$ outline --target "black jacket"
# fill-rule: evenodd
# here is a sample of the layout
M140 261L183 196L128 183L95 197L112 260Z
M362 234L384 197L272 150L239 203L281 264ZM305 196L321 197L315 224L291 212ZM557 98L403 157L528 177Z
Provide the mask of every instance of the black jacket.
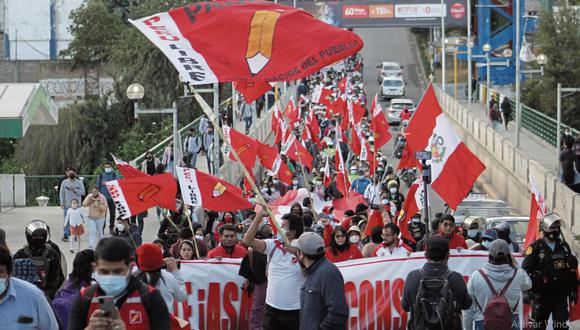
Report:
M44 277L39 273L39 277L43 280L37 285L51 301L64 280L64 275L61 266L61 256L47 243L43 249L33 253L31 249L26 246L16 252L13 257L14 260L19 259L31 259L35 261L39 267L38 272L47 272ZM47 263L49 269L40 269L44 267L39 265Z
M143 283L131 275L129 281L125 295L116 301L116 307L120 310L126 299L129 293L138 290L141 292L141 298L143 306L147 313L149 322L149 329L165 329L169 330L171 328L169 311L161 295L157 290L150 292L146 284ZM73 304L71 310L67 329L72 330L81 330L87 327L91 315L87 315L89 311L92 298L88 293L84 297L78 295ZM98 289L98 296L104 296L105 294L102 290ZM86 289L89 291L93 286Z
M301 299L300 330L307 330L329 329L336 330L346 329L347 322L349 311L344 292L344 281L341 273L335 265L323 257L308 268L306 272L306 279L304 285L301 289Z
M413 322L413 305L418 292L419 284L422 278L419 270L413 270L408 275L405 281L404 289L401 304L403 309L410 313L408 325L412 326ZM471 297L469 296L466 285L461 274L453 272L448 278L451 291L458 307L462 310L468 309L472 303ZM426 277L443 277L448 268L446 264L434 262L427 262L423 267L424 272ZM457 311L457 317L456 324L459 325L457 329L461 329L461 319L462 319L460 311ZM412 327L407 328L412 330Z

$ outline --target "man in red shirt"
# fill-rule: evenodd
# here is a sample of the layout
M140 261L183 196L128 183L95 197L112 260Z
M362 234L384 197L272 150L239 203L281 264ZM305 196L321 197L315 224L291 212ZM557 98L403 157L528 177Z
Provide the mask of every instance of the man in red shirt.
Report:
M224 258L243 258L247 254L247 250L239 244L236 244L236 234L233 225L227 223L222 226L219 229L220 244L215 248L208 252L207 259L217 258L219 259Z
M467 245L463 237L456 233L455 218L450 214L446 214L441 220L438 227L439 231L437 235L445 238L449 243L449 249L455 249L462 248L467 249Z
M411 119L411 115L412 115L410 111L409 111L407 107L404 107L404 108L401 114L400 115L400 120L403 121L409 121Z

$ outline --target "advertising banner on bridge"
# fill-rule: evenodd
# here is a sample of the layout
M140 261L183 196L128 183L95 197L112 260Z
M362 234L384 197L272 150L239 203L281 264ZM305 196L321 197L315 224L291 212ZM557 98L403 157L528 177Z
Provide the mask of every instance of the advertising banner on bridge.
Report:
M349 310L348 329L380 329L384 330L397 329L405 329L409 318L401 306L404 284L408 273L423 266L425 259L422 253L415 253L406 258L368 258L338 263L336 264L343 276L345 283L345 293ZM224 259L220 260L181 261L181 274L186 283L189 296L186 303L175 303L174 312L180 317L186 319L190 322L192 329L206 330L247 329L251 299L241 288L245 279L237 275L241 259ZM488 261L488 253L463 250L459 252L452 251L449 261L450 268L462 274L467 282L469 276ZM520 265L523 259L519 255L517 260Z
M322 21L335 26L346 28L377 27L426 27L441 26L441 16L444 15L446 26L466 26L467 16L466 0L445 0L442 11L441 1L433 0L405 0L399 1L387 0L382 2L370 1L359 1L353 2L343 1L339 2L331 1L303 1L297 2L297 7L309 12ZM279 3L292 6L292 2L284 1Z

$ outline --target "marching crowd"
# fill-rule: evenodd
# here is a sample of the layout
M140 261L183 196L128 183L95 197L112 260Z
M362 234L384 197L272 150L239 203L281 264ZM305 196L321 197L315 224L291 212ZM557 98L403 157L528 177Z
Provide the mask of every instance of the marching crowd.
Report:
M577 260L561 234L562 220L557 214L548 214L541 221L542 238L530 244L520 266L514 256L520 246L510 240L510 226L505 222L492 229L484 229L476 219L468 219L458 227L452 214L439 214L427 224L420 215L401 212L406 197L401 193L401 179L380 151L382 137L377 133L372 110L357 115L357 107L365 108L367 101L362 84L362 58L357 55L348 59L341 70L325 70L299 83L298 120L274 127L279 144L283 144L290 134L303 141L313 159L310 166L289 154L281 156L292 175L271 172L258 186L267 204L274 204L305 187L308 196L289 205L289 212L282 215L278 226L274 226L259 197L243 186L256 208L221 212L185 205L178 191L175 211L158 209L159 229L156 238L142 238L145 214L126 219L116 218L114 201L103 183L117 178L112 164L107 162L96 184L87 192L71 166L60 188L60 199L64 214L63 240L69 241L74 258L72 271L66 275L64 254L52 240L51 229L41 220L34 220L25 226L26 245L14 253L0 239L0 328L79 329L179 329L180 321L173 313L174 302L184 302L188 296L180 269L184 260L242 258L239 275L246 279L242 291L253 297L249 313L249 329L346 329L349 311L344 292L343 277L334 263L369 257L408 257L412 252L425 251L426 265L406 275L401 307L409 314L409 329L520 329L520 306L532 302L531 327L543 329L551 315L554 329L567 329L568 307L577 302ZM462 275L447 267L451 250L469 249L488 252L488 262L465 281ZM187 165L195 167L197 151L210 146L204 137L188 141ZM141 170L152 175L166 171L149 153ZM348 198L357 201L341 208L330 206L318 209L318 201L343 201ZM79 250L85 224L89 232L89 249ZM213 126L209 123L202 134L213 134ZM109 218L109 234L105 233L107 213ZM88 216L80 210L88 207ZM280 112L280 118L289 114Z

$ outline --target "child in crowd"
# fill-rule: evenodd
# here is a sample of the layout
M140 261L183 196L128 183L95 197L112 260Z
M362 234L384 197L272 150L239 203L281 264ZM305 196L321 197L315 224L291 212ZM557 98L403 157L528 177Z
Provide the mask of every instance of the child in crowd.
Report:
M84 217L79 206L79 202L76 198L71 201L71 207L67 211L65 223L69 223L70 233L70 252L73 253L80 251L81 236L85 234L84 225Z

